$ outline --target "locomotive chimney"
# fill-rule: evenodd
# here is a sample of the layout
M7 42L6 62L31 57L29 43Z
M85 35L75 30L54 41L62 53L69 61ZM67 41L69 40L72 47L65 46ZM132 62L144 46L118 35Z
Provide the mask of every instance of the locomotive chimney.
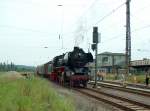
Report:
M78 50L80 48L78 47L74 47L74 50Z

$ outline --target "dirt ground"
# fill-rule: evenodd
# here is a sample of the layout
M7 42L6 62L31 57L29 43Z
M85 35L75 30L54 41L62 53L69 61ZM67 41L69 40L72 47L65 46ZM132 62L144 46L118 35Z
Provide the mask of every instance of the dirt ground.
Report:
M2 75L1 76L3 77L12 79L23 78L23 77L19 72L13 71L10 71L6 72Z
M64 88L52 83L52 85L56 90L58 93L67 98L71 98L73 99L73 103L75 104L76 111L121 111L121 110L114 107L108 104L101 102L98 101L94 99L90 98L71 89Z

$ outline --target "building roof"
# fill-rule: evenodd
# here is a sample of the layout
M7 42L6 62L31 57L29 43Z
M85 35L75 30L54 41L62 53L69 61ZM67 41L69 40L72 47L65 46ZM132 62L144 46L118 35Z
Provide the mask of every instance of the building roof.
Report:
M121 56L125 56L125 54L123 53L116 53L108 52L104 52L97 55L116 55Z
M142 58L144 59L133 60L130 62L142 61L150 61L150 59L148 58Z

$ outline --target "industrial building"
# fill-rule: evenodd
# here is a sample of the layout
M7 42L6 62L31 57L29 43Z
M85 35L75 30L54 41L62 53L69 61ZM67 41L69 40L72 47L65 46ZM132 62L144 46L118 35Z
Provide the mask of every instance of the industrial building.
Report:
M134 73L144 73L148 71L150 71L150 59L145 58L142 60L137 60L131 61L131 65L134 70Z
M125 54L123 53L116 53L108 52L104 52L97 55L97 60L98 68L100 68L107 69L105 70L109 73L113 73L117 72L118 69L121 69L125 67Z
M108 52L104 52L97 55L97 67L99 72L110 73L118 73L119 68L120 69L124 69L125 67L125 54L123 53L116 53ZM89 66L90 70L91 70L90 74L92 78L94 78L95 72L95 59L94 62L90 63Z
M121 70L125 70L125 54L123 53L116 53L108 52L104 52L97 55L97 63L98 71L105 71L107 73L113 73L115 74L120 73ZM130 73L139 74L145 74L148 70L150 73L150 59L145 58L142 60L135 60L131 61ZM89 66L91 70L91 75L94 75L95 73L95 59L94 62L90 63Z

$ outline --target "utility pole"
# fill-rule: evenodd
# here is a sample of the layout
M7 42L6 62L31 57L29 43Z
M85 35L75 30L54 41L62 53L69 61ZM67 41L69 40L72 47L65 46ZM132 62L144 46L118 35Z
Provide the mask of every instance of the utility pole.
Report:
M130 22L130 4L131 0L127 0L126 3L126 59L125 57L126 65L126 73L125 80L127 76L130 71L130 67L131 55L131 37Z
M98 87L97 86L97 56L98 46L97 48L99 40L98 37L99 33L98 35L98 27L93 27L93 40L92 49L95 50L95 81L94 88Z

